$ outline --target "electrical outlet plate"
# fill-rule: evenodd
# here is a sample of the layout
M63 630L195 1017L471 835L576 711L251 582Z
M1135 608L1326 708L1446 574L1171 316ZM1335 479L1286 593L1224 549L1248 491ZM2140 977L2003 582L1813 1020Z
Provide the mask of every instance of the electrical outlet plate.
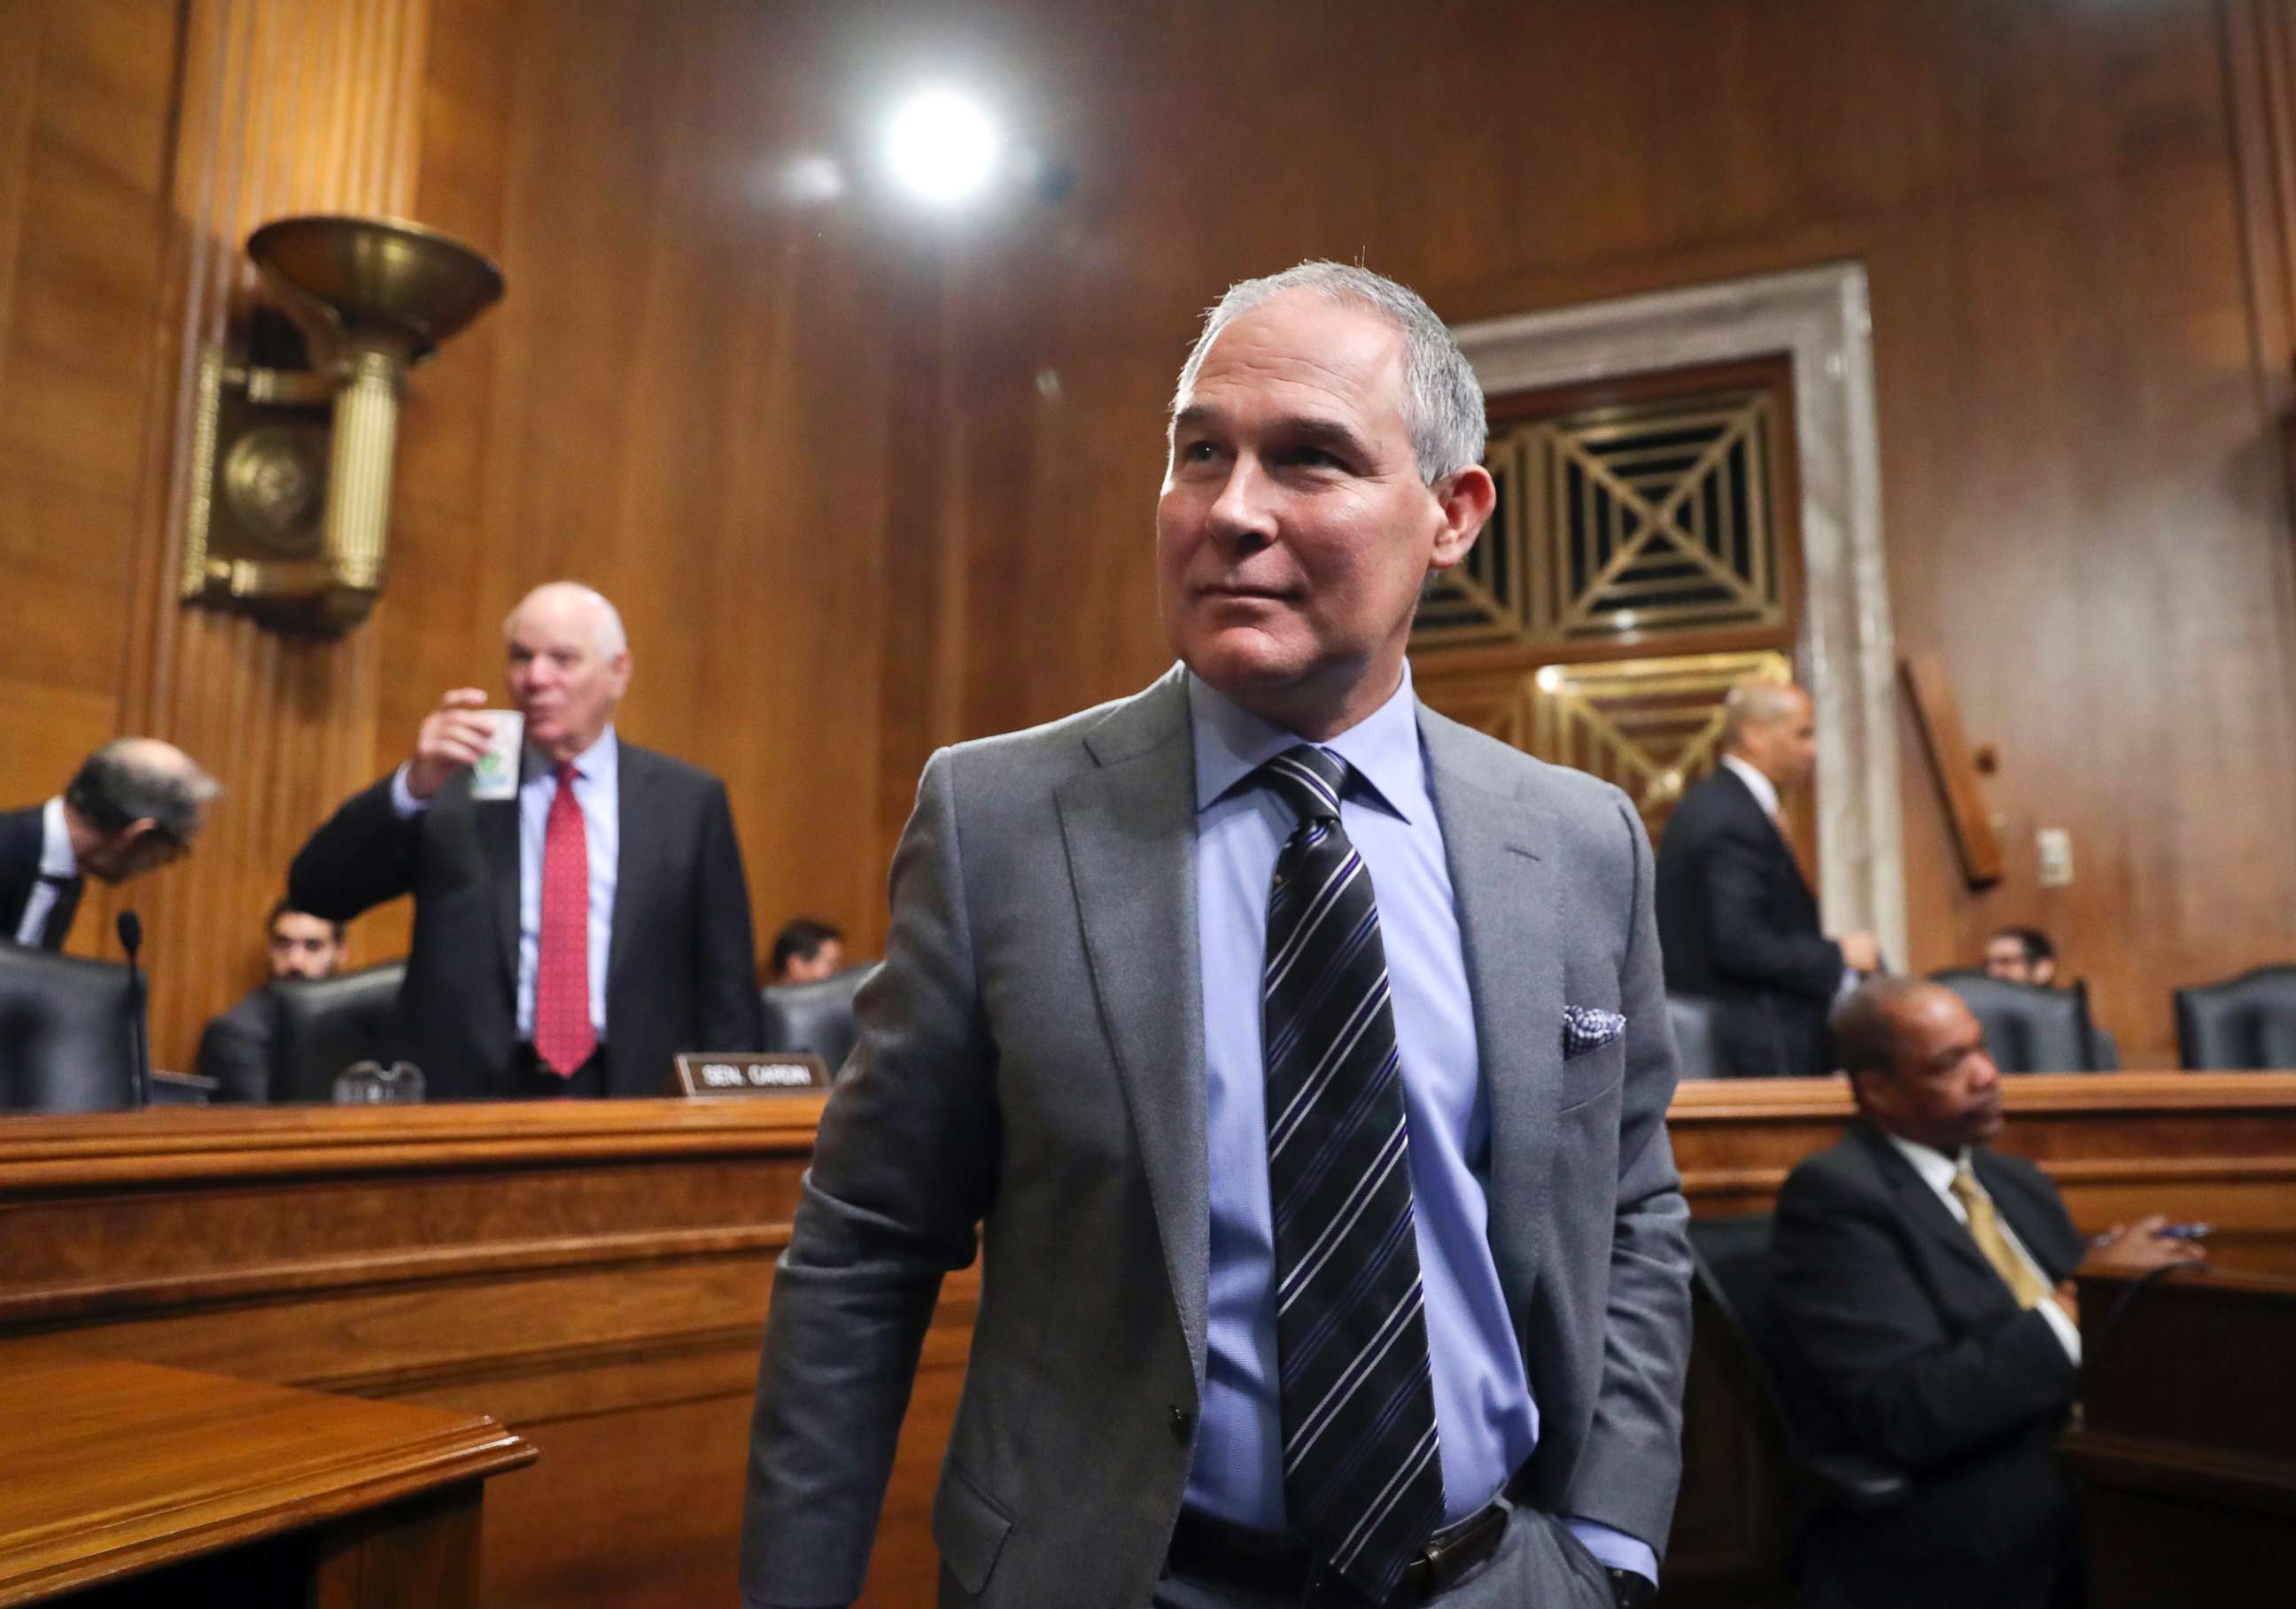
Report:
M2068 886L2073 880L2072 846L2069 831L2062 828L2042 828L2037 832L2037 844L2039 858L2039 884L2046 889Z

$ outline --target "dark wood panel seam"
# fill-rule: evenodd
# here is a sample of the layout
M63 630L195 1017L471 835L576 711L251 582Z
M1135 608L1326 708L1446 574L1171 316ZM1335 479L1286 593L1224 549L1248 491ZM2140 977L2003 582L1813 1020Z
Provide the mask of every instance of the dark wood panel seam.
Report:
M711 1260L747 1261L776 1254L787 1244L791 1227L785 1223L725 1229L654 1231L519 1243L483 1248L455 1247L317 1260L164 1278L88 1283L0 1296L0 1329L39 1322L90 1318L127 1310L145 1318L164 1311L284 1295L338 1294L373 1288L446 1284L530 1271L562 1271Z

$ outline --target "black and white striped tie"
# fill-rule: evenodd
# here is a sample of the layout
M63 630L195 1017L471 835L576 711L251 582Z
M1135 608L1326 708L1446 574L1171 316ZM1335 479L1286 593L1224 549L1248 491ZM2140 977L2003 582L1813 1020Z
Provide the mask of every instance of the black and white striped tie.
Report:
M1441 1520L1443 1490L1408 1162L1408 1138L1383 946L1372 879L1338 819L1347 764L1322 748L1301 744L1262 767L1258 777L1299 812L1301 821L1278 858L1269 904L1262 1001L1270 1188L1274 1224L1285 1497L1291 1528L1323 1560L1374 1601L1383 1599Z

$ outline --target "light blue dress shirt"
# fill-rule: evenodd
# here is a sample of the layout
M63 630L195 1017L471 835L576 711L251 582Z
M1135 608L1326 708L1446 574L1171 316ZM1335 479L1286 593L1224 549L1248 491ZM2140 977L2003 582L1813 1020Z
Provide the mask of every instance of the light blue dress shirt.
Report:
M619 866L619 743L611 725L575 761L574 796L584 819L588 874L588 974L591 1022L603 1042L607 1037L605 988ZM520 891L516 1017L519 1037L531 1040L535 1014L535 981L537 972L544 855L547 818L559 785L554 763L529 750L517 800L520 817ZM404 764L392 780L393 809L404 819L427 808L428 801L414 800L408 789Z
M1480 1509L1534 1450L1540 1424L1488 1237L1490 1129L1457 916L1442 835L1430 793L1408 668L1395 694L1374 714L1324 745L1354 769L1341 806L1343 827L1369 869L1379 906L1404 1088L1415 1221L1448 1523ZM1185 1499L1196 1509L1261 1530L1284 1531L1271 1217L1267 1163L1260 989L1267 897L1275 860L1298 819L1271 790L1242 784L1257 768L1301 740L1244 710L1192 675L1189 681L1196 783L1198 923L1204 1019L1210 1223L1207 1355L1201 1429ZM1588 1521L1567 1522L1603 1562L1656 1579L1655 1553L1643 1542Z

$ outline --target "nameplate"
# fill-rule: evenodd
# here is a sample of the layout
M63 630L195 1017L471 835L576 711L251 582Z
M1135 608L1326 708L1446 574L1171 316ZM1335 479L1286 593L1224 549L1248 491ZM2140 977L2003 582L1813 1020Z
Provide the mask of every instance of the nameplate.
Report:
M832 1072L822 1057L806 1053L781 1052L762 1054L679 1053L674 1060L678 1093L690 1096L754 1096L800 1093L826 1089L832 1083Z

